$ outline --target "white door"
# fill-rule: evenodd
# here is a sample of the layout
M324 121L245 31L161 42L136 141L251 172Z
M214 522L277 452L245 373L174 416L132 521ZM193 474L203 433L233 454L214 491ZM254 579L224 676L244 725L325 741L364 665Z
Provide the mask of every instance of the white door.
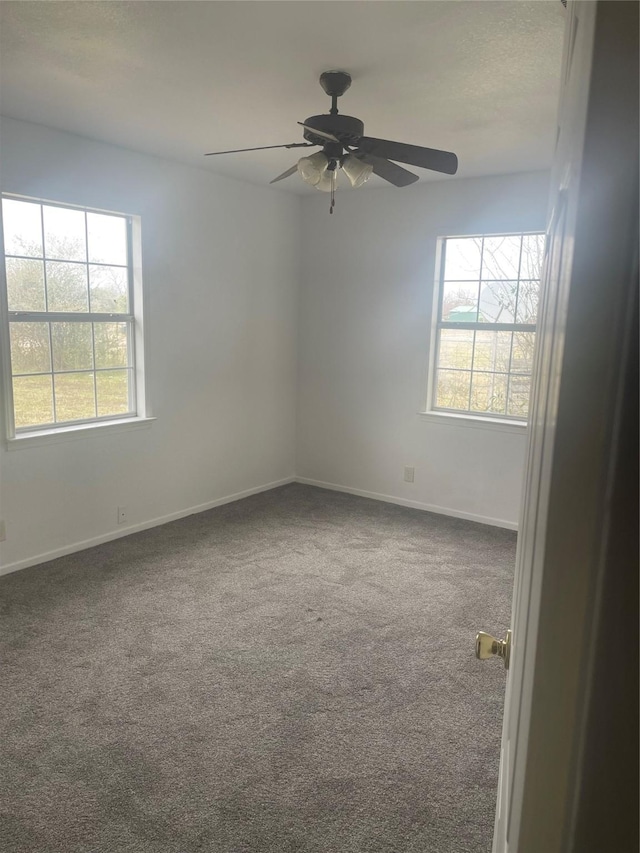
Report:
M620 392L617 381L624 355L627 302L631 288L628 269L637 239L637 151L633 152L634 88L625 75L637 73L625 34L634 29L635 3L570 2L567 11L558 141L552 174L550 207L523 501L520 518L512 619L512 643L507 685L493 853L557 853L572 849L570 821L572 787L575 783L576 739L581 723L580 700L600 548L607 534L606 480L615 444L616 415Z

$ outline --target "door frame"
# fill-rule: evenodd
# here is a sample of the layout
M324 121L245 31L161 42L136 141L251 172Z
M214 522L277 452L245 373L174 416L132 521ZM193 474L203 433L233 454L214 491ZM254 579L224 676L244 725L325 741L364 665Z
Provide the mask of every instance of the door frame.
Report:
M494 846L495 853L586 853L605 824L608 842L592 849L624 853L632 849L621 835L612 848L616 803L628 800L620 783L637 762L637 748L622 749L613 705L637 706L637 628L633 649L618 647L603 667L601 650L609 631L623 644L631 632L620 621L624 601L637 600L637 564L628 545L629 526L618 523L638 501L629 491L629 434L637 420L637 405L629 390L638 352L633 343L637 320L638 254L638 4L622 0L569 2L565 46L564 81L557 152L552 177L547 273L549 289L541 311L537 368L541 371L534 385L524 501L520 520L519 561L528 561L531 573L515 580L513 622L514 642L505 709L505 731L509 724L516 738L504 740ZM616 773L608 752L628 764ZM613 588L621 606L616 608L603 592ZM602 703L603 684L618 690ZM584 792L590 791L591 810L584 807ZM593 749L598 740L612 749ZM607 799L609 814L597 806ZM617 795L603 797L607 788Z

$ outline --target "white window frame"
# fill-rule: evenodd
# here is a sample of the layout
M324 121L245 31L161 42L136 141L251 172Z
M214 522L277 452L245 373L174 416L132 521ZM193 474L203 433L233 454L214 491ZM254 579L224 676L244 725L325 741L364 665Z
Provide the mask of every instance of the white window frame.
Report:
M9 311L8 294L5 261L4 231L0 204L0 362L0 389L4 402L6 448L13 449L83 436L96 435L132 427L147 426L155 419L150 414L146 389L144 308L145 296L142 278L141 229L140 217L120 212L11 193L3 191L1 198L92 213L118 216L125 220L127 229L127 261L129 312L125 314L119 313L61 312ZM39 425L16 429L14 408L10 342L10 322L127 322L131 370L129 386L129 413Z
M537 332L537 324L505 323L470 323L441 321L442 302L444 287L445 244L448 239L482 238L543 235L544 231L533 230L490 232L480 234L451 234L441 235L437 238L435 271L428 350L428 358L423 398L426 402L418 414L428 420L444 424L465 427L478 427L520 434L526 431L529 420L510 415L458 410L435 406L438 363L438 346L439 332L440 328L471 329L478 329L498 331L522 331Z

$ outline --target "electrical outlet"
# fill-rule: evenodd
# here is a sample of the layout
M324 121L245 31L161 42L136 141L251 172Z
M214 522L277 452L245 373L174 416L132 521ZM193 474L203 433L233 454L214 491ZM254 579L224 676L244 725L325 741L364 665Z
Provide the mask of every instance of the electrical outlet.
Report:
M404 471L404 481L409 483L413 483L415 474L415 467L405 466Z
M0 541L5 541L6 539L6 529L5 522L4 520L0 520Z
M117 521L119 525L127 521L127 508L124 506L119 506L117 509Z

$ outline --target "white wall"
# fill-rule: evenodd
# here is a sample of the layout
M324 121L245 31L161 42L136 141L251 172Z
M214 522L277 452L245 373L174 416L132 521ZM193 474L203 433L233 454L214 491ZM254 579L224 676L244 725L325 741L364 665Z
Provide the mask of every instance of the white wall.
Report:
M434 423L416 414L424 404L424 378L438 236L544 229L548 188L547 173L532 174L467 180L446 180L399 189L385 188L338 192L335 213L329 216L327 197L319 194L303 199L303 235L304 259L299 302L298 405L297 475L301 478L348 488L458 515L515 526L518 517L526 437L490 428L472 428ZM403 466L415 466L415 483L403 483Z
M126 504L131 527L291 477L294 473L296 300L299 265L299 198L270 189L254 187L199 170L26 123L5 119L1 120L2 190L41 198L141 215L143 270L147 294L146 319L150 332L147 356L150 401L156 420L149 428L80 438L60 443L9 451L0 446L0 516L6 520L7 540L0 547L4 570L38 561L40 556L123 532L116 522L116 506Z
M7 541L0 544L0 573L86 545L297 476L304 479L506 525L516 523L523 470L525 435L427 422L416 414L422 403L436 240L439 235L544 228L548 183L546 174L429 183L400 190L370 188L340 194L333 217L325 195L295 196L222 178L207 172L26 123L3 118L0 128L3 191L141 215L149 340L147 355L149 397L156 420L147 428L117 433L96 432L88 437L8 451L0 442L0 517L6 521ZM117 526L116 506L128 506L128 525ZM414 485L402 481L405 464L416 468Z

